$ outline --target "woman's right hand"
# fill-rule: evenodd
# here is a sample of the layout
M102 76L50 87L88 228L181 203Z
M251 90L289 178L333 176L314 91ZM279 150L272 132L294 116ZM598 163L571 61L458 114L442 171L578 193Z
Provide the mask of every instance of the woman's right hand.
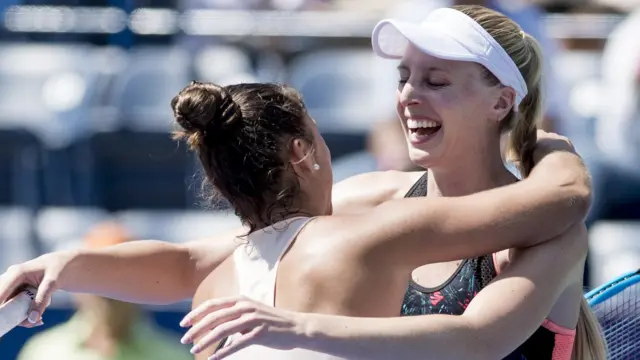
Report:
M260 345L276 349L287 350L297 347L302 347L306 340L310 340L305 319L308 314L294 312L266 305L243 296L232 297L208 300L186 315L179 325L190 328L180 341L184 344L195 342L191 352L197 354L230 336L237 334L239 335L209 358L218 360L225 358L250 345Z
M75 252L54 252L20 264L14 265L9 267L4 274L0 275L0 305L9 300L18 293L26 286L37 288L37 293L29 311L28 319L23 322L20 326L31 328L37 326L42 325L42 315L46 309L50 304L53 292L59 288L62 273L74 257Z

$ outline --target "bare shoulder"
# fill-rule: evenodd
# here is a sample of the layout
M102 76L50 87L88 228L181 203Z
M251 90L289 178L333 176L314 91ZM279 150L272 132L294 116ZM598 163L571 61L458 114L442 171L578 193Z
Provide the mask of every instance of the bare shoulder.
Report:
M393 199L402 198L411 187L424 173L424 171L412 172L390 171L378 171L357 175L344 180L338 183L334 184L332 197L334 213L357 213L371 208Z
M320 217L309 223L299 234L294 245L280 263L279 273L287 276L280 276L277 283L277 306L297 311L339 315L362 316L395 316L400 305L406 281L398 281L397 271L393 271L362 255L362 247L358 245L359 241L350 234L349 219L358 215ZM397 298L390 294L398 294Z

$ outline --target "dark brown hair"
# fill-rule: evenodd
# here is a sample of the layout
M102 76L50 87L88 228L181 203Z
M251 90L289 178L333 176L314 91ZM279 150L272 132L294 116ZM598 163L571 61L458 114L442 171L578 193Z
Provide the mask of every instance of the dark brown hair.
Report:
M196 153L203 167L205 176L203 188L208 198L213 199L218 193L231 203L240 219L250 227L250 232L284 219L287 215L297 212L296 203L299 187L298 180L291 168L288 155L292 141L297 138L313 142L304 120L307 114L302 98L296 90L285 85L262 83L252 83L224 86L193 81L170 101L176 122L183 129L174 133L174 139L186 140L191 150ZM207 191L208 186L214 190Z

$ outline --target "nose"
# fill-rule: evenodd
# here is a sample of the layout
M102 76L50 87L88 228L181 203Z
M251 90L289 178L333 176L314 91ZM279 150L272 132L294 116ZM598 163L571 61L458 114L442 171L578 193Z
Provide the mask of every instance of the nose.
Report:
M413 105L417 105L421 103L417 96L416 91L413 85L409 81L400 89L399 100L400 104L404 107L407 107Z

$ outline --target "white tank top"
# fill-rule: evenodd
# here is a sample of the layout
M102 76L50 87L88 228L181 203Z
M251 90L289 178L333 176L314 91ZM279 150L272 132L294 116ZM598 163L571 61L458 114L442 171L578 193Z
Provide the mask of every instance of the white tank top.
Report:
M254 232L248 235L248 243L237 248L233 254L237 281L240 294L247 297L271 306L275 306L275 287L279 263L281 258L296 238L298 234L312 218L306 217L294 217ZM254 360L258 359L281 360L332 360L343 359L303 349L296 349L284 351L256 345L243 349L227 358L231 360ZM233 341L233 335L226 342Z

